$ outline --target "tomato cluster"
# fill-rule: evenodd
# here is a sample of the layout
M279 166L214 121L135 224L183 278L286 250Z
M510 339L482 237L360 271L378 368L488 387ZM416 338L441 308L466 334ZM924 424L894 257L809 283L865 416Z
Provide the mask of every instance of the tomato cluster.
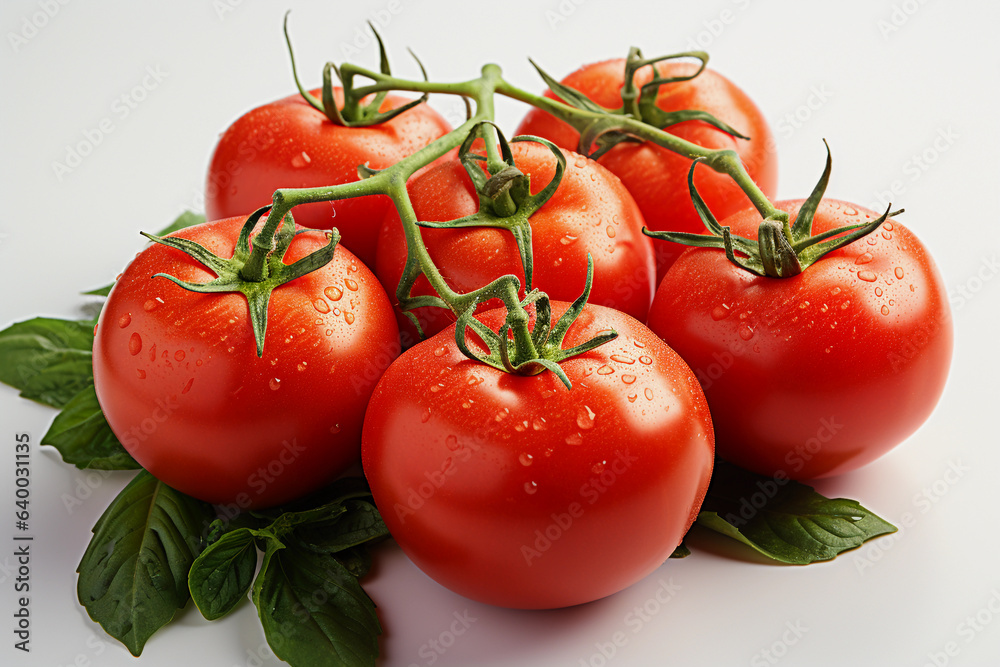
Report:
M254 312L253 289L207 293L190 288L229 276L189 242L240 268L243 221L279 188L328 186L359 181L358 166L382 170L450 132L446 122L424 103L371 126L340 126L297 95L249 111L227 130L214 151L207 181L208 223L174 233L174 246L152 245L137 256L114 286L95 331L94 374L97 394L109 424L132 456L159 479L199 499L246 508L270 507L314 491L360 460L389 531L418 566L443 585L471 598L510 607L549 608L587 602L619 591L663 564L695 520L707 488L715 454L758 473L801 479L844 473L872 461L906 438L926 419L941 393L950 361L951 332L946 295L932 259L915 235L889 216L870 234L828 253L793 277L756 276L715 247L690 248L646 237L642 229L701 233L704 215L693 203L687 182L692 160L647 141L623 141L593 160L579 153L579 132L539 108L528 113L518 131L549 139L563 152L535 142L514 143L510 159L535 195L555 178L560 155L567 165L552 196L531 216L533 280L528 286L517 240L507 231L491 227L424 229L416 238L404 232L400 213L385 194L306 204L295 209L297 227L286 230L285 266L322 250L333 227L342 235L330 262L273 289L262 312ZM566 351L613 330L618 338L558 361L563 377L536 364L529 373L494 355L482 325L508 346L508 311L496 301L474 304L479 330L444 308L424 307L412 312L428 339L397 355L419 336L396 295L418 243L453 291L464 295L510 273L519 279L533 334L550 302L532 300L532 287L549 294L553 319L577 307L568 304L589 290L589 303L559 336ZM750 137L740 138L714 124L691 118L665 130L705 149L734 151L765 198L774 195L777 169L773 141L761 112L738 87L710 69L691 79L693 65L666 63L654 75L667 79L654 98L659 110L704 110ZM483 198L461 159L446 150L405 184L419 222L446 222L475 214ZM762 218L733 179L705 167L692 181L727 233L753 239ZM621 105L626 61L612 60L584 67L561 82L609 110ZM849 203L823 199L814 214L813 232L820 235L879 215ZM810 206L792 200L775 205L792 222ZM431 282L421 275L407 297L433 297ZM652 66L635 72L637 87L653 80ZM380 109L396 109L407 101L388 95ZM268 322L263 345L256 325L261 316Z

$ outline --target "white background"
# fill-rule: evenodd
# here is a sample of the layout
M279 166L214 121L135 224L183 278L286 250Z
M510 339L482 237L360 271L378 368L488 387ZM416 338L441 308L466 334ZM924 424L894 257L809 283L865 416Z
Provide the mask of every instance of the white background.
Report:
M5 0L0 8L0 202L0 326L38 314L79 317L80 291L109 282L141 246L138 231L160 229L185 208L200 210L204 173L216 138L241 112L294 91L280 27L284 8L292 7L292 28L305 84L318 85L323 62L348 58L372 66L377 62L371 44L356 53L353 44L369 18L381 24L397 73L416 76L403 47L414 47L437 81L472 78L484 62L499 62L511 80L528 89L542 88L526 59L530 54L558 78L583 63L623 55L633 43L649 55L703 47L712 53L712 66L736 81L757 101L774 127L780 154L780 197L804 197L823 168L823 136L832 144L835 165L829 195L884 208L880 194L898 181L893 203L907 208L904 221L932 249L954 301L955 357L947 389L930 421L894 452L862 470L818 485L826 495L852 497L897 523L910 512L913 526L827 563L802 568L768 565L710 535L691 538L692 557L666 565L628 590L596 603L560 611L522 612L490 608L453 595L424 576L393 546L381 547L366 588L377 602L385 630L382 665L432 664L423 645L447 632L455 612L477 619L435 663L439 665L602 665L599 646L621 630L628 640L608 665L774 665L760 651L774 650L783 665L924 665L934 653L939 664L984 665L1000 660L1000 606L996 506L1000 461L996 432L1000 280L997 276L998 88L1000 4L986 2L902 1L817 3L737 0L681 3L578 0L491 3L493 16L476 11L472 2L239 2L66 2L24 1ZM20 431L39 441L54 414L2 386L0 397L0 665L133 665L133 658L89 619L75 599L75 569L95 521L130 475L95 476L62 464L54 451L33 451L31 655L13 650L13 436ZM190 606L147 644L140 665L272 665L252 604L243 604L233 615L210 625ZM107 117L115 127L73 171L58 177L52 166ZM114 103L142 83L148 67L166 74L125 118ZM525 109L503 101L498 119L511 131ZM668 604L654 602L663 581L678 587ZM632 609L648 604L651 612L636 633ZM975 631L965 618L977 615L985 624ZM454 102L433 101L454 117ZM955 641L956 656L942 654Z

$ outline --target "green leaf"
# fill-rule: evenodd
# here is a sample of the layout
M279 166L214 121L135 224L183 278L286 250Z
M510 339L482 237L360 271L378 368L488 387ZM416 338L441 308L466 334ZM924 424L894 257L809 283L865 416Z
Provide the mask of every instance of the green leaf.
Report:
M782 563L805 564L832 559L843 552L858 547L869 539L896 531L895 527L852 499L827 499L809 486L780 475L773 478L760 476L718 459L709 490L697 520L697 524L736 539L766 556Z
M77 569L79 575L77 597L92 619L125 645L133 655L138 656L151 635L172 619L177 609L184 607L188 599L188 570L202 547L202 534L214 515L211 505L186 496L163 484L143 470L120 493L101 517L94 529L94 535Z
M91 359L94 321L76 321L38 317L14 324L0 332L0 381L21 390L21 396L58 408L64 405L85 386L93 382Z
M676 558L676 559L688 557L691 553L688 547L682 542L682 543L678 545L669 557L670 558Z
M110 428L100 408L94 387L90 385L74 396L57 416L40 443L56 447L64 461L81 469L90 468L113 470L135 469L140 467L124 448Z
M267 640L276 656L296 667L320 667L374 665L378 655L378 637L381 631L374 604L361 588L354 574L332 556L283 545L275 539L269 539L262 566L254 585L253 600L257 608Z
M205 216L201 214L197 214L190 211L185 211L168 226L156 233L155 236L164 236L173 232L205 222L206 220ZM114 285L113 283L82 293L88 295L107 297Z
M205 549L194 561L188 575L188 584L193 601L206 619L215 620L229 613L247 594L252 584L257 562L257 550L255 544L255 531L248 528L239 528L226 534Z
M344 512L338 515L333 522L308 523L298 527L293 531L294 537L306 549L331 554L340 552L388 536L388 530L374 505L363 500L354 499L344 502Z

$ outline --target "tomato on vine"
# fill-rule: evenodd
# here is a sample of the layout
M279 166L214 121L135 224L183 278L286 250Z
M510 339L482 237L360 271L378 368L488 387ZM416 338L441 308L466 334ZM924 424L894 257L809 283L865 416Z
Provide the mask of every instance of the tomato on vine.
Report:
M670 235L671 239L716 247L690 248L678 258L660 285L647 324L691 365L702 383L714 418L719 456L763 475L783 474L794 479L824 477L851 471L880 457L913 433L928 417L942 393L952 354L952 329L946 290L933 260L919 239L887 211L882 215L848 202L823 198L831 163L810 199L776 202L770 220L751 208L717 222L694 190L695 200L714 236ZM781 216L786 216L790 238L782 228Z
M286 224L278 232L278 244L254 277L250 268L264 232L248 237L261 212L249 219L231 218L190 227L158 240L136 257L113 286L95 332L93 364L96 393L109 425L133 458L160 480L184 493L209 502L252 508L281 504L323 486L358 460L363 413L380 372L399 352L398 334L387 297L375 277L355 256L322 233ZM383 366L371 369L379 358Z
M770 128L756 104L731 81L705 66L706 53L678 54L702 59L701 65L660 59L641 60L634 50L628 59L613 59L586 65L557 82L548 79L552 89L545 92L546 97L558 99L557 94L573 95L567 101L587 105L579 96L606 110L626 111L682 139L710 150L734 150L750 175L767 197L773 196L777 183L777 157ZM702 224L687 194L686 177L691 158L650 142L623 141L608 148L599 146L598 162L620 178L637 203L649 229L698 232ZM546 137L560 147L590 153L593 145L580 146L580 131L538 107L529 111L515 132ZM710 207L722 218L745 207L748 202L740 187L724 174L702 169L695 181ZM666 241L655 245L658 279L662 277L685 247ZM626 86L630 74L631 86Z
M559 375L548 365L538 374L505 373L498 361L504 354L507 332L504 308L480 314L480 323L463 316L458 327L475 326L468 340L450 328L410 349L390 366L374 392L364 424L362 460L377 506L392 535L418 567L447 588L478 601L514 608L555 608L587 602L615 593L655 570L669 557L696 517L708 485L713 459L713 430L703 393L685 361L638 321L620 311L580 302L552 304L554 349L573 348L589 339L599 344L558 362ZM548 329L549 303L536 303L533 336ZM461 348L467 345L477 359L489 350L490 365L471 359Z

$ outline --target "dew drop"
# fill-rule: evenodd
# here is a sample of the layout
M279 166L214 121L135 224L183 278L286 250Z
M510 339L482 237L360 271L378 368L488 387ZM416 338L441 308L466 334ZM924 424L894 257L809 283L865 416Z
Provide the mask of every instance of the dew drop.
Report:
M521 453L519 456L519 461L524 467L530 466L533 462L533 455L526 453Z
M291 159L291 163L294 168L300 169L305 168L311 163L311 158L304 150Z
M330 313L330 308L324 299L316 299L313 305L316 310L321 313ZM318 320L316 321L320 322L323 320Z
M551 389L546 389L548 390L544 390L540 393L540 397L544 400L550 398L555 395L556 391Z
M302 372L302 371L306 370L307 366L308 365L306 361L302 361L298 363L296 367L298 371Z
M430 392L433 393L437 393L443 388L443 384L437 383L439 384L431 385L429 388Z
M344 315L346 323L350 325L351 324L355 321L355 317L353 313L349 312L345 312L345 315Z
M861 280L868 282L875 282L877 279L877 275L870 271L865 270L858 272L857 277Z
M832 348L828 347L824 350L827 354L831 353Z
M715 307L712 311L711 315L714 321L719 321L726 318L730 313L730 311L728 307L724 305L720 305Z
M569 234L567 234L560 239L560 243L565 246L573 244L579 237Z
M494 418L494 420L498 423L504 420L509 414L509 410L505 408L504 410L498 412Z
M352 291L357 291L358 287L358 283L354 280L349 278L345 278L344 283L347 288Z
M185 384L181 391L182 394L187 394L190 390L193 384L194 380L194 378L190 378Z
M447 351L447 347L446 346L442 346L435 349L434 354L436 357L440 357L444 355Z
M888 231L888 230L884 230L880 233L882 237L887 240L891 240L892 238L891 232Z
M646 347L644 343L638 340L634 340L633 343L636 347L642 349Z
M610 356L610 359L617 362L631 365L635 363L635 359L632 358L626 355L618 354L614 354Z
M522 422L518 422L514 427L515 431L519 432L523 432L527 429L528 425L527 420ZM463 404L464 408L467 404Z
M855 216L858 215L858 210L851 206L846 206L843 211L845 215L851 216Z
M186 355L184 351L182 350L177 350L174 355L174 359L179 362L183 361L184 360Z
M471 386L475 386L483 381L484 379L472 373L467 379L467 384Z
M639 362L644 365L650 365L653 363L653 359L649 356L647 355L643 355L639 357Z
M128 345L129 351L132 356L138 355L142 349L142 343L141 336L137 332L133 332L130 337Z
M136 369L138 379L145 379L146 377L146 371L141 369Z
M896 267L894 271L894 274L897 279L902 279L904 276L904 272L902 268L900 267Z
M339 300L342 296L342 290L334 286L330 286L324 289L324 293L331 301L335 301Z
M652 401L654 396L652 389L647 387L644 391L644 395L647 400Z
M635 382L637 376L629 374L623 374L621 379L625 384L629 385Z
M599 475L605 471L606 467L606 461L601 461L596 463L592 466L591 470L594 475Z
M638 396L637 394L629 394L627 397L630 403L634 403Z
M327 336L331 336L333 332L332 331L331 329L326 329L325 331L325 335Z
M842 291L840 287L836 287L831 290L831 295L835 296L841 293L841 291Z
M748 341L753 338L754 332L750 327L744 325L739 328L738 334L743 341Z
M845 310L849 307L851 302L849 300L845 300L840 306L841 310Z
M332 434L338 434L341 430L341 426L338 424L336 424L331 427L330 426L329 432Z
M579 409L576 421L578 427L583 430L587 430L593 428L596 414L587 406L585 405Z
M537 418L533 420L532 427L534 431L540 431L547 430L548 426L544 418Z
M891 221L887 221L882 225L885 230L891 231L895 228L894 227Z
M537 492L537 483L533 481L525 482L524 489L527 494L531 495Z
M614 373L615 371L611 366L607 365L603 365L597 370L597 374L602 375L608 375Z
M615 238L616 234L616 231L614 227L610 225L608 225L605 230L608 237L611 238Z
M468 409L471 407L472 401L464 401L461 405L463 409Z
M583 438L582 434L578 432L570 435L565 438L565 442L569 445L577 446L583 444Z
M131 324L132 318L130 313L126 313L120 317L118 323L120 328L126 328Z
M809 300L805 300L799 304L799 308L802 309L807 309L810 304Z
M150 312L156 309L161 303L154 299L149 299L144 303L143 308L146 312Z
M448 435L445 442L447 448L452 451L457 451L460 447L458 441L457 436L453 435Z
M868 263L873 260L873 256L870 252L866 252L856 258L855 263L857 265L863 265Z
M881 309L881 311L882 315L886 316L890 313L888 306L883 305Z
M149 359L151 362L155 362L157 349L156 348L156 344L154 343L151 347L149 351Z
M826 303L822 304L820 308L820 312L824 313L828 311L829 309L829 307Z
M424 412L421 417L421 422L424 423L428 422L430 418L431 414L431 409L429 406Z
M272 391L277 391L280 387L281 380L277 378L271 378L269 382L269 386Z
M560 258L556 258L553 262L553 267L560 267L563 262L563 258L559 257Z
M340 309L335 307L331 311L334 316L339 316L341 313Z

